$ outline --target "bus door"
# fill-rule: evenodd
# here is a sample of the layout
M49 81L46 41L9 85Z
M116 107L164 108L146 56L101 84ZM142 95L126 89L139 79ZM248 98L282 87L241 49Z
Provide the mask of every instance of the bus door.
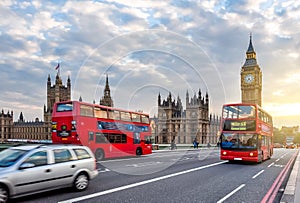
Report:
M263 147L264 149L263 143L263 139L262 141L263 137L263 136L259 134L257 137L257 145L258 157L258 161L263 160L263 155L262 157L263 151Z
M147 131L147 133L142 133L141 137L142 137L141 145L143 150L143 154L151 154L152 152L151 133L150 135Z

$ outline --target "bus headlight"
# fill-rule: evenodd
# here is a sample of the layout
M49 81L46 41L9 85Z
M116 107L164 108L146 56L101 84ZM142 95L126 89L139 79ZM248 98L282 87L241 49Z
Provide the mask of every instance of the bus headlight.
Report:
M252 151L250 154L251 158L253 155Z
M72 126L72 130L75 131L76 129L76 121L74 120L72 121L71 122Z
M224 151L223 154L224 155L226 155L228 153Z

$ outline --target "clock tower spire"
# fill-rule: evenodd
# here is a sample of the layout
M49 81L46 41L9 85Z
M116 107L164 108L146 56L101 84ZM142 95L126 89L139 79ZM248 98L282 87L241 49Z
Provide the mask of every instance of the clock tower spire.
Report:
M247 52L246 53L246 60L243 66L242 65L240 76L241 74L241 95L242 103L252 103L257 104L261 106L262 104L262 72L257 62L256 57L256 53L254 50L252 43L252 35L250 32L250 40Z

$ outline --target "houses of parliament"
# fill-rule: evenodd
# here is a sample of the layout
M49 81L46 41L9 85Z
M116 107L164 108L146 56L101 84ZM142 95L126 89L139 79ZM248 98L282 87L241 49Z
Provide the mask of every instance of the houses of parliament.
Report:
M71 100L71 81L69 76L67 80L66 85L64 85L58 71L56 76L54 84L52 84L50 75L48 75L47 84L47 105L44 105L44 121L42 121L37 118L33 121L25 121L22 111L19 116L17 121L13 121L13 111L4 112L3 108L0 114L0 142L4 142L11 139L15 140L26 141L36 141L47 142L51 141L51 122L53 106L55 102L66 101ZM106 77L106 83L104 91L104 96L100 100L101 105L109 106L113 106L113 102L110 95L110 90L108 82L108 77Z
M171 93L163 101L159 92L157 106L158 108L157 117L151 118L152 141L158 144L167 144L173 142L184 144L190 144L196 139L200 144L214 143L218 143L218 135L220 123L220 117L209 114L209 97L207 92L203 97L200 89L191 97L186 91L185 110L179 95L177 101L173 99ZM71 100L71 81L69 76L67 79L66 85L64 85L58 71L53 85L51 81L50 75L48 75L47 84L47 103L44 107L44 121L39 120L37 117L35 121L25 121L23 113L21 111L17 121L13 121L13 111L4 112L4 109L0 113L0 143L10 139L31 140L46 141L51 141L51 119L53 104L56 102ZM241 69L240 75L241 79L241 93L243 103L256 103L261 105L262 75L261 70L256 61L256 54L253 48L251 34L248 48L246 52L246 60ZM108 76L106 76L106 83L104 89L104 95L100 100L99 104L113 107L113 101L110 95L110 90L108 80ZM78 101L82 101L81 96Z

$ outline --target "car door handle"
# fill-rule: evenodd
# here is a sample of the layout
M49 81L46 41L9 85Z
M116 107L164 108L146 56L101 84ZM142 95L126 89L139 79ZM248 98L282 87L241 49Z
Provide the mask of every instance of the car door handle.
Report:
M75 165L71 165L71 168L75 168L77 166Z
M51 172L51 169L46 169L45 172L47 173Z

